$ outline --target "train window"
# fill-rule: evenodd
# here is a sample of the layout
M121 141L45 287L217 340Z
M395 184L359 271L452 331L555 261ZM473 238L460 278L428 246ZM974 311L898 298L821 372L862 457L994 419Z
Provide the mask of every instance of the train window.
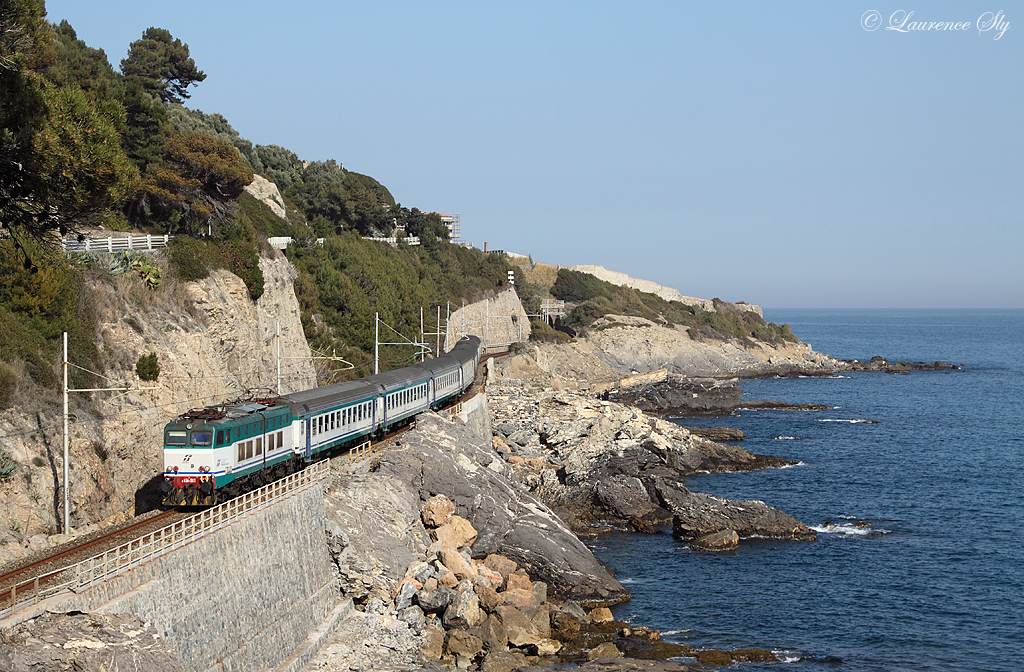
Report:
M186 445L187 441L187 432L183 430L168 430L166 434L166 443L169 445Z
M242 462L245 458L245 446L244 442L238 442L238 450L237 461Z
M221 446L224 442L224 431L222 430L218 430L216 436L216 443Z
M213 432L209 430L198 430L191 433L191 441L193 446L208 446L212 444Z
M262 437L257 437L255 441L255 455L262 455L263 449L263 444Z
M277 448L282 448L283 446L283 430L277 433Z
M253 457L253 441L251 440L245 442L246 450L246 459L249 459Z

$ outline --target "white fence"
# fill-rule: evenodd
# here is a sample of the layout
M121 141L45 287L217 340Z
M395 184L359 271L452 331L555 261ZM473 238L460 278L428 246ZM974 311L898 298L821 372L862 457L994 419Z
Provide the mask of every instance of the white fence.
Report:
M150 533L129 542L59 571L56 580L40 586L40 577L10 589L10 606L0 610L0 620L17 611L65 590L77 592L136 567L225 527L242 517L265 508L290 495L309 488L328 476L330 470L329 461L325 460L278 481Z
M364 240L370 240L376 242L383 242L392 245L393 247L397 246L399 240L404 240L409 246L416 246L420 245L420 239L416 236L409 236L403 239L395 237L363 237Z
M167 235L126 235L108 236L104 238L85 238L81 240L76 238L62 239L61 244L63 249L68 252L88 252L92 251L109 252L118 252L132 250L151 250L167 247L171 236Z

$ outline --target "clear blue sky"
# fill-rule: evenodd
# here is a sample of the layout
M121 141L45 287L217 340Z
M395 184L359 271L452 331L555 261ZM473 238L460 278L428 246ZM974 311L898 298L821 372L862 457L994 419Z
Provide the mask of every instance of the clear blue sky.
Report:
M1003 6L980 3L883 3L485 2L267 2L48 0L49 20L67 19L90 46L104 49L115 68L147 26L164 27L187 44L207 79L194 90L189 106L223 114L242 135L256 143L283 145L309 160L333 158L384 183L404 206L462 214L463 239L565 265L593 263L678 288L683 294L784 307L1024 307L1024 92L1024 6L1005 10L1006 32L977 30L978 18ZM910 21L971 22L969 31L898 32L886 30L895 11L915 12ZM882 26L869 32L860 21L867 10L878 10Z

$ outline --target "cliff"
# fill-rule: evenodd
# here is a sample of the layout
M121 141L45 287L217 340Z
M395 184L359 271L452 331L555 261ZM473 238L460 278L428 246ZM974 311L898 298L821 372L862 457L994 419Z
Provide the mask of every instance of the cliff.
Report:
M83 290L83 299L95 303L99 322L97 347L103 355L105 384L114 387L135 383L134 366L139 357L155 351L161 371L158 381L140 385L157 389L70 395L72 415L70 437L70 507L72 531L81 533L122 520L153 506L154 485L162 469L162 430L165 423L187 409L240 395L248 388L277 388L276 336L277 320L281 322L282 392L315 387L316 381L292 286L296 271L282 254L259 260L265 279L265 293L253 303L242 280L219 269L202 281L176 284L171 280L153 292L139 278L127 274L96 280ZM8 436L4 446L18 465L10 480L0 485L0 496L6 504L0 516L0 563L64 540L54 534L62 517L62 412L58 394L21 404L0 418L0 434Z

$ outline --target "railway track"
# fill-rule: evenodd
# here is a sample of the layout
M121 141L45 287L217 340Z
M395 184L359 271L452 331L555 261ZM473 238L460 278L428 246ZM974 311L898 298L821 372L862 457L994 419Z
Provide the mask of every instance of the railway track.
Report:
M37 594L52 584L63 571L77 563L117 547L151 531L165 527L189 516L190 512L172 510L157 512L135 518L113 530L105 530L83 539L77 539L49 551L56 551L42 557L34 556L4 568L5 572L0 577L0 610L8 609L21 598L16 597L30 591Z

